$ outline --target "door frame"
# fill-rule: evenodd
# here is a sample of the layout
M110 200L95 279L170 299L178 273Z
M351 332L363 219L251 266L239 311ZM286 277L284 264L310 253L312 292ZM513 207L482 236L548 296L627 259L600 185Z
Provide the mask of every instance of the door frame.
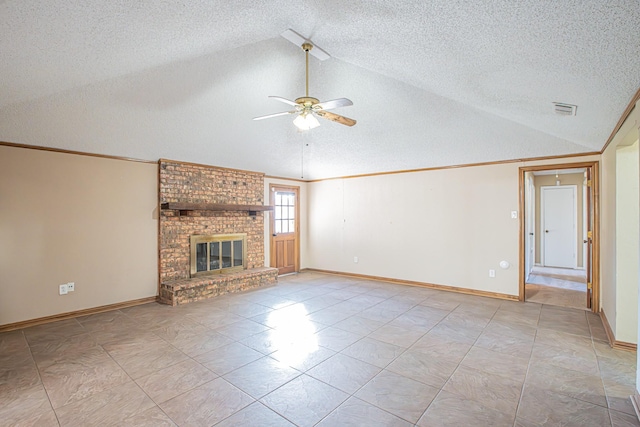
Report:
M582 198L583 202L582 207L582 212L579 213L582 215L582 223L583 229L581 230L583 236L587 235L588 231L589 214L588 213L587 204L588 198L587 175L586 170L585 172L583 182L583 191ZM582 247L583 258L582 261L582 269L587 271L587 262L588 252L587 248L588 242L583 238Z
M599 237L600 227L600 204L599 161L592 161L588 162L582 162L519 167L519 209L521 213L525 213L525 172L531 172L547 170L555 170L581 168L585 168L589 170L591 195L585 203L589 203L588 209L593 212L591 236L592 250L590 263L591 269L591 281L592 285L591 300L591 310L598 314L600 310L600 241ZM519 220L519 301L525 301L525 271L526 227L524 215L520 214Z
M277 184L269 184L269 198L271 206L275 206L275 191L287 191L295 193L295 220L294 271L297 274L300 270L300 186L293 186ZM274 227L275 211L271 211L269 215L269 233L270 267L275 267L276 261L275 246L274 235L275 231Z
M536 218L535 211L535 202L536 192L533 175L531 173L528 177L525 173L525 197L527 198L525 204L528 208L527 212L523 212L526 220L525 227L525 282L528 280L533 268L535 265L535 251L536 247L535 238L535 222ZM526 251L527 242L530 250Z
M574 204L573 211L573 225L572 229L573 237L573 249L574 255L572 269L577 269L578 261L577 257L578 253L578 231L577 226L578 222L577 191L577 185L567 184L569 185L543 186L540 187L540 231L541 235L540 242L540 260L542 266L547 266L546 259L546 242L544 236L542 233L545 228L545 222L546 218L545 213L545 190L549 189L564 188L571 188L573 191L573 200ZM586 206L586 200L583 200L583 206Z

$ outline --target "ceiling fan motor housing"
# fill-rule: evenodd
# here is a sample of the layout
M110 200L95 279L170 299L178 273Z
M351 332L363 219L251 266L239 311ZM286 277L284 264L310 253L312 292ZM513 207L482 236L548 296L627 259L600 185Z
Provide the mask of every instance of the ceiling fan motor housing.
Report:
M300 97L295 100L295 102L305 107L310 107L314 105L319 103L319 100L315 98L311 97Z

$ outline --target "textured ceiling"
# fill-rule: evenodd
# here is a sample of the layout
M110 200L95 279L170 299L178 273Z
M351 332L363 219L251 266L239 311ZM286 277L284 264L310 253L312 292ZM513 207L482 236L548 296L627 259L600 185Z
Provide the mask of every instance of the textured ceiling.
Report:
M4 141L152 160L165 158L260 171L273 175L308 179L479 162L599 151L640 83L640 6L637 1L467 1L459 0L347 1L144 1L0 0L0 140ZM323 120L321 128L299 133L286 116L255 122L252 117L287 110L287 106L266 97L274 94L291 99L304 95L304 53L278 35L289 27L310 38L333 57L322 63L311 57L310 95L325 100L347 96L355 106L334 111L359 120L353 129ZM577 117L563 117L552 114L553 100L578 105Z

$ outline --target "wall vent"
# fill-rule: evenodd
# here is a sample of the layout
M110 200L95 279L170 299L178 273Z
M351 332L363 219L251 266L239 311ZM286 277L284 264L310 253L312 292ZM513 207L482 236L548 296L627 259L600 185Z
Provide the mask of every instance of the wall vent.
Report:
M577 109L577 105L567 104L565 103L553 102L553 110L555 114L566 116L575 116L576 114Z

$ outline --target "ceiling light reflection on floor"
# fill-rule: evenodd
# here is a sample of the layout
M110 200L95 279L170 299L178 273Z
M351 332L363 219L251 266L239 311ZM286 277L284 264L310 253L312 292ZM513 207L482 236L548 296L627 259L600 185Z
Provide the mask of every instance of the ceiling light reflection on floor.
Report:
M274 348L277 349L278 355L277 359L290 366L296 366L301 364L310 355L318 350L318 346L316 334L316 327L307 316L307 311L303 304L295 304L295 305L271 312L266 322L274 328L271 332L271 340Z

